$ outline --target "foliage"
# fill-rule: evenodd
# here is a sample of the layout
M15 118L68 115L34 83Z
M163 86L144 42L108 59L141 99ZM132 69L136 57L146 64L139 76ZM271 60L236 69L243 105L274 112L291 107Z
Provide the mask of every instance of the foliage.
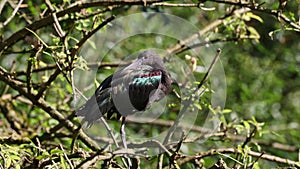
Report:
M132 53L148 48L162 49L161 54L170 53L164 58L169 60L168 69L172 70L171 75L178 80L167 100L167 107L164 114L152 121L145 119L131 119L126 126L126 132L133 145L143 147L130 156L133 164L142 168L207 168L211 167L228 168L241 168L300 167L298 150L300 137L298 129L300 124L300 86L299 21L299 1L288 1L286 6L279 5L279 1L201 1L191 1L183 3L174 1L77 1L7 1L0 2L0 96L0 168L125 168L127 154L137 149L124 150L116 145L109 134L117 135L121 123L116 121L106 121L113 131L107 131L103 123L94 125L91 129L82 131L80 121L75 115L76 108L84 102L83 95L90 96L101 81L117 70L119 65L123 65L133 59ZM227 94L225 107L215 107L211 101L215 92L213 88L213 80L199 86L206 73L214 55L218 55L217 48L223 49L220 58L226 76ZM151 29L156 30L166 29L170 33L188 35L182 40L160 34L148 33L140 34L117 41L122 31L139 30L144 22L154 22ZM180 30L180 26L168 29L168 14L177 16L194 25L197 31L201 32L200 37L194 38L199 32L193 30ZM137 13L146 15L123 27L121 31L111 29L114 20ZM170 137L172 141L154 140L143 141L143 136L150 138L170 129L178 124L185 132L176 128ZM218 119L217 129L205 124ZM185 104L190 98L192 103L181 115L180 110L185 109ZM156 147L148 155L143 148ZM151 109L155 111L163 108L156 103ZM201 59L196 57L194 51L200 49ZM221 73L212 68L212 77ZM195 83L183 83L189 80L193 81L192 76ZM211 56L209 63L204 57ZM168 149L158 155L162 149ZM198 111L198 115L191 114Z

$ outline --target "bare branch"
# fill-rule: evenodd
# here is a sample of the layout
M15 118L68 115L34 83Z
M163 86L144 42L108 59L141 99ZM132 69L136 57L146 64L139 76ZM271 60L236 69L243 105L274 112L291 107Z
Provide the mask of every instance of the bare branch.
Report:
M86 34L75 46L76 47L72 48L71 53L71 58L75 58L74 57L77 53L78 51L87 40L100 29L102 28L114 19L115 19L115 16L110 16L110 17L106 19L99 25L94 29Z
M0 3L0 15L2 12L2 10L7 1L8 0L2 0Z
M276 17L278 19L280 19L284 21L290 26L296 30L294 31L296 31L300 32L300 26L299 24L292 21L288 17L283 14L281 10L275 10L269 9L262 7L262 4L261 4L250 2L247 1L247 2L222 0L207 0L212 2L228 4L241 7L245 7L251 9L251 10L260 12L272 15Z
M191 156L183 155L179 158L182 159L178 161L178 164L182 165L192 160L197 159L201 159L205 157L218 155L221 154L244 154L240 150L232 148L225 148L223 149L212 149L206 152L198 153L197 155ZM263 154L260 152L251 151L247 151L247 154L251 156L263 159L269 161L273 161L273 162L285 164L290 165L294 167L300 167L300 166L299 162L287 159L272 155L267 154Z
M130 63L124 62L98 62L94 63L87 63L87 67L91 68L95 68L112 67L125 66L129 64ZM32 72L35 73L42 72L48 70L52 70L58 67L57 66L56 64L49 64L49 65L37 69L33 69ZM12 70L11 74L15 76L19 76L26 75L26 71L22 71L14 72Z
M164 140L164 144L168 143L169 139L172 137L173 133L178 125L183 115L187 110L190 105L191 104L185 104L184 106L178 115L174 123L170 128ZM193 93L197 93L197 92L207 80L214 66L219 58L221 53L221 49L218 49L216 55L213 60L210 66L205 75L198 86ZM191 96L187 101L187 103L191 103L191 101L193 98L193 96Z
M65 9L61 11L59 11L55 13L57 18L61 18L67 14L74 13L78 12L83 9L93 7L109 6L116 5L145 5L145 1L141 0L119 0L117 1L104 1L88 2L84 3L81 1L79 1L68 8ZM55 22L53 16L51 15L36 21L22 29L18 31L12 35L7 39L2 42L4 43L0 43L0 54L6 49L23 38L30 33L28 31L27 29L34 31L35 31L47 25L53 24ZM160 2L162 0L151 0L147 1L146 5L151 5L151 4L156 2Z
M31 94L26 92L21 86L20 88L20 84L16 82L11 79L9 74L1 67L0 68L0 80L4 82L10 86L12 88L16 90L21 94L26 97L36 106L40 108L49 114L51 117L64 124L66 128L72 132L73 132L76 130L76 126L69 120L66 118L54 108L47 103L44 99L40 98L37 100L35 96ZM93 150L99 150L98 146L87 136L84 132L80 131L79 134L80 139Z
M8 17L4 23L0 23L0 29L1 29L9 23L13 18L19 9L23 1L24 0L20 0L13 12L9 17L9 19Z

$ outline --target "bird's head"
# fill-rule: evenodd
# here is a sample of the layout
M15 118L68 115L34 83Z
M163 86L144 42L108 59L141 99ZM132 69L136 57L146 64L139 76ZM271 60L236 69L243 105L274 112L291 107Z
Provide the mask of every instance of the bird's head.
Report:
M147 50L143 52L142 52L139 54L137 62L139 62L140 65L149 65L149 66L164 70L165 69L164 64L162 60L162 58L160 58L160 57L155 51L151 50Z

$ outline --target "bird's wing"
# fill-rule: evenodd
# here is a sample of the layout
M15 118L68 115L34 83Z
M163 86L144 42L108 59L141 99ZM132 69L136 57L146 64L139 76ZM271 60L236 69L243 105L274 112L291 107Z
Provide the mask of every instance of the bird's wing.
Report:
M139 72L139 76L134 77L132 80L129 84L129 97L132 105L139 111L145 110L147 107L149 100L151 96L156 94L158 87L160 84L162 76L162 72L158 70L156 70L152 68L147 68Z
M133 113L137 111L141 111L146 109L149 101L150 96L153 95L151 99L152 102L159 100L163 97L160 93L162 91L156 90L160 84L162 76L162 72L150 66L146 65L140 65L134 64L136 65L131 65L115 73L111 78L110 84L109 88L111 89L111 95L112 101L117 112L125 116ZM103 90L107 86L103 85L104 86L98 89ZM108 116L112 115L108 112ZM105 84L105 81L102 83Z
M129 84L133 79L134 77L138 77L140 71L136 71L133 66L126 68L116 72L105 79L99 86L96 90L93 96L81 107L77 110L76 115L79 116L84 116L83 121L88 121L88 127L92 125L96 120L100 119L100 117L106 114L108 120L116 113L116 117L118 120L121 116L120 111L129 113L129 109L133 109L132 107L130 108L126 105L131 105L128 93ZM115 106L114 101L117 105Z
M96 90L96 91L100 91L110 87L111 86L111 82L113 77L113 74L108 77L103 81L102 82Z
M121 116L126 116L135 112L144 110L150 106L151 104L148 103L150 98L151 103L155 101L159 100L164 96L161 96L161 90L157 90L161 82L162 72L153 68L152 66L142 65L137 67L127 67L121 70L106 78L100 85L95 92L95 94L77 111L76 115L80 116L84 116L83 121L87 121L90 127L93 123L93 122L97 120L102 116L106 114L109 120L115 112L118 120Z
M110 89L112 78L114 76L111 75L104 80L96 90L93 96L81 107L77 110L76 115L79 116L84 116L83 121L87 121L88 123L87 127L89 127L97 120L107 112L112 111L111 109L113 109L113 105L111 101L111 87Z

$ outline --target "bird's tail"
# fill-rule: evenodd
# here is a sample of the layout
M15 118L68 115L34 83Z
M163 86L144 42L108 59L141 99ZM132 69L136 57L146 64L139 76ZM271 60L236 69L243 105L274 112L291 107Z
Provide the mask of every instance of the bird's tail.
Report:
M111 96L111 90L107 89L98 93L97 91L81 108L80 107L76 113L77 116L81 116L84 117L82 121L83 123L85 122L89 123L87 125L87 127L91 127L95 121L99 120L103 115L107 114L109 120L112 115L117 110L115 110L113 102Z
M101 118L102 114L101 113L95 96L93 96L81 107L77 110L76 115L76 116L80 116L83 117L82 123L87 122L87 126L88 128L92 126L95 121Z

